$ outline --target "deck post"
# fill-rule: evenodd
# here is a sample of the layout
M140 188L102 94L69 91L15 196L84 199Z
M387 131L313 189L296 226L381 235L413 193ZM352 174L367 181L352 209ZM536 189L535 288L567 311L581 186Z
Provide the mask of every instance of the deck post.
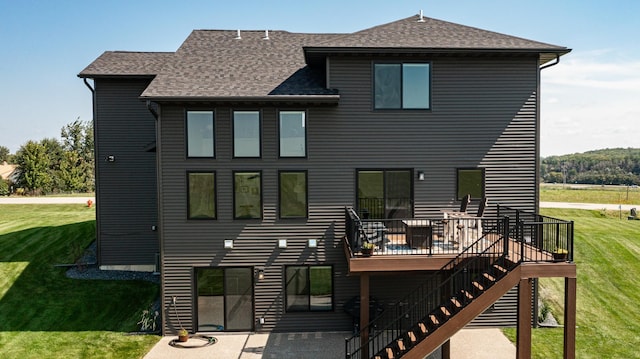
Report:
M525 278L520 280L518 288L518 299L517 332L517 336L516 359L531 359L531 345L532 331L531 327L532 309L532 278Z
M449 359L451 358L450 353L450 339L449 339L441 346L442 350L442 359Z
M369 358L369 348L368 344L369 338L369 330L368 326L369 322L369 273L361 273L360 276L360 333L362 352L361 358Z
M575 359L575 349L576 327L576 308L577 278L565 278L565 299L564 322L564 359Z

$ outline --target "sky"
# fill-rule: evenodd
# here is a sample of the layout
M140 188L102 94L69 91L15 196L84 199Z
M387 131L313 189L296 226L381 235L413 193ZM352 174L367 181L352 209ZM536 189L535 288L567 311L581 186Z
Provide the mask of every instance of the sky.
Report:
M39 141L44 138L60 138L60 128L76 120L92 121L92 95L77 74L106 50L140 51L175 51L193 29L287 30L293 32L326 33L348 33L409 17L423 10L425 16L571 48L572 52L562 57L559 65L541 70L541 156L568 154L604 148L629 147L640 148L640 45L639 0L539 0L534 2L507 0L438 0L326 0L318 1L240 0L236 1L206 0L0 0L0 143L14 153L29 140Z

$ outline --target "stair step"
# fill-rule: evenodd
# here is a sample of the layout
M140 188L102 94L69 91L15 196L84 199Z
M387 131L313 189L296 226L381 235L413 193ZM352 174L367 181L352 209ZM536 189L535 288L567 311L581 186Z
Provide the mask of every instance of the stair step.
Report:
M454 297L453 296L450 300L451 304L453 305L454 309L460 309L462 308L462 304L460 300L458 298Z
M430 314L429 317L430 322L435 326L439 326L441 322L440 321L435 314Z
M408 331L407 333L408 343L406 343L410 346L411 346L417 342L417 339L415 333L412 331ZM418 323L419 325L423 325L422 323ZM426 330L426 328L424 329ZM425 332L426 335L426 331Z
M494 282L498 279L497 278L490 274L486 272L483 273L484 278L485 278L490 281L493 282Z
M402 353L406 351L406 347L405 347L403 339L401 338L396 341L396 345L398 349L398 353Z
M502 266L498 264L495 264L494 262L493 267L494 268L499 271L503 273L507 273L507 269Z
M386 358L389 359L394 359L396 358L395 353L392 348L388 347L385 348Z
M427 325L421 322L419 322L418 325L420 332L424 335L428 334L428 330Z
M474 295L473 295L469 292L465 290L463 290L462 289L461 294L469 300L473 300L474 299Z
M481 291L482 291L486 290L484 289L485 287L480 283L476 281L473 281L472 283L474 287Z
M452 315L448 308L445 306L440 306L441 313L447 317L450 317Z

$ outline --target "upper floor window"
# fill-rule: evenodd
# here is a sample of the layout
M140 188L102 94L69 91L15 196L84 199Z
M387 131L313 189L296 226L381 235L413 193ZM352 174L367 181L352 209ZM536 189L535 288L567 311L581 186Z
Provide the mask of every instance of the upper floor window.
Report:
M279 135L280 157L306 157L306 115L305 111L281 111L279 114Z
M187 149L187 157L215 157L215 153L214 151L215 145L214 116L213 111L187 111L186 115Z
M262 211L261 180L261 172L257 171L253 172L234 172L234 219L257 219L261 218Z
M478 199L485 197L484 193L485 189L485 172L483 168L473 168L469 169L459 168L457 171L457 187L456 191L458 200L462 200L465 195L469 194L471 198Z
M215 179L215 172L188 172L187 176L188 186L188 219L215 219L216 217Z
M280 218L307 218L307 171L281 171L279 174L279 204Z
M430 109L430 63L378 63L374 65L374 105L375 109Z
M260 113L259 111L233 111L233 130L234 152L234 157L248 157L257 158L261 156Z

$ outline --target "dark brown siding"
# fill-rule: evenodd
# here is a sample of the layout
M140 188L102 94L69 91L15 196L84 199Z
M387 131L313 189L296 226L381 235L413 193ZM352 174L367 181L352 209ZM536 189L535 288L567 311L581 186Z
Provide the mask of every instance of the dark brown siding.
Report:
M155 140L155 120L142 101L137 98L148 84L150 80L116 79L96 79L95 83L97 114L95 121L96 141L96 202L98 213L97 235L100 265L154 265L155 255L159 250L157 232L152 231L152 226L157 226L157 200L155 152L148 152L149 147ZM115 162L106 161L107 156L114 156Z
M486 193L490 201L490 214L498 203L534 211L536 199L537 58L506 58L453 58L441 57L432 59L432 111L373 111L371 91L372 59L352 57L331 58L330 84L340 91L341 100L337 107L308 107L307 128L308 159L278 159L277 110L287 107L262 107L263 159L232 159L231 107L216 106L216 159L185 159L184 106L162 105L161 129L162 231L164 247L164 301L167 306L176 295L182 323L191 327L193 317L193 266L246 266L265 267L266 278L255 286L255 318L264 316L267 321L262 330L350 330L352 320L343 313L343 304L358 293L358 277L348 277L345 259L339 242L344 230L344 206L355 203L355 173L358 168L412 168L426 173L426 180L414 182L416 216L438 216L444 207L458 207L455 198L456 168L482 167L486 169ZM289 264L315 264L332 265L334 269L334 313L286 313L283 308L283 268ZM309 220L281 220L277 218L277 170L308 170ZM216 170L218 219L214 221L190 221L186 219L186 171ZM232 174L233 170L261 170L263 182L263 220L232 220ZM372 293L401 295L416 285L406 274L398 274L398 279L377 276L371 281ZM173 330L177 322L173 313L168 313L165 330ZM223 248L223 239L235 239L235 248L229 251ZM317 250L306 247L309 237L320 240ZM277 249L277 239L288 239L287 249ZM498 323L504 318L494 317Z

